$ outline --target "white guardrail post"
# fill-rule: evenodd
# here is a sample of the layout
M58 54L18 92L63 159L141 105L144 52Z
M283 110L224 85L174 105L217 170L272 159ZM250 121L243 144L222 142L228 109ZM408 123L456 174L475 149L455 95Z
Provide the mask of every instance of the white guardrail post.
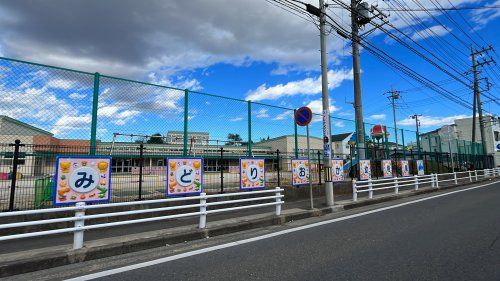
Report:
M206 198L206 193L202 192L204 193L200 193L200 215L199 224L199 228L202 229L206 227L206 208L207 210L206 203L207 199Z
M477 170L474 170L475 180L478 181L478 177Z
M280 216L281 214L281 197L280 187L276 187L276 194L275 192L276 200L276 210L275 212L276 216Z
M80 229L84 227L85 221L84 219L77 219L85 216L85 202L78 202L75 206L80 208L75 211L75 217L77 218L74 223L74 227L78 229L74 231L74 234L73 249L80 249L83 247L84 239L84 229Z
M439 183L438 174L436 173L434 174L436 187L437 188L439 189Z
M457 173L455 172L453 172L454 180L455 185L459 184L458 183L457 178Z
M472 176L471 171L468 171L469 179L470 182L472 182Z
M434 174L432 173L430 174L431 178L430 177L431 181L431 187L434 188L435 187L435 183Z
M416 175L414 175L414 180L415 182L414 187L415 191L417 191L419 187L419 183L418 176Z
M395 177L394 180L394 185L395 183L394 189L395 187L395 194L398 194L399 190L398 177Z
M372 199L373 197L373 185L372 180L370 177L368 180L369 193L368 191L369 195L369 198Z
M357 201L357 194L356 179L352 179L352 187L353 197L353 201Z

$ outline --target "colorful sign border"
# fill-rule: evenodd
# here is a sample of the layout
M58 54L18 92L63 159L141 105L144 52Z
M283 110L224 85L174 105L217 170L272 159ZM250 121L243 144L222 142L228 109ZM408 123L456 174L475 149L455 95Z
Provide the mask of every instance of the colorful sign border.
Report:
M108 156L72 156L60 155L56 157L56 171L54 176L53 199L52 201L54 206L62 206L73 205L79 202L85 202L86 204L91 203L109 203L111 198L111 177L112 157ZM58 195L59 173L59 164L61 159L105 159L109 161L108 169L107 174L107 190L106 194L107 194L106 198L89 200L83 200L67 202L62 202L58 201Z
M381 161L381 166L383 177L384 178L390 178L394 177L394 173L392 165L392 160L388 159L384 159L382 160ZM390 164L390 174L387 173L385 168L388 161Z
M344 170L344 162L342 158L336 158L332 159L332 182L341 182L345 181ZM340 164L341 170L341 176L335 176L334 169L335 166L335 162L341 162L341 166Z
M401 176L404 177L410 177L411 175L410 171L409 160L400 160L400 164L401 168L400 166ZM406 172L406 174L403 168L404 164L405 163L408 168Z
M304 183L295 183L294 180L294 173L295 169L293 165L294 163L294 161L304 161L308 162L308 159L306 158L292 158L291 161L292 174L291 181L292 186L296 186L297 187L305 185L309 185L311 179L311 175L309 173L309 168L306 169L306 176L308 180L308 181Z
M425 175L425 168L424 161L422 160L416 160L417 174L418 175ZM420 165L418 164L421 163L422 170L419 169Z
M360 180L367 180L371 179L371 161L369 160L359 160L359 176ZM368 163L369 172L367 175L362 169L362 163Z
M239 159L240 165L239 163L240 169L240 191L249 190L247 191L257 190L261 190L266 188L266 182L265 163L265 159L263 158L243 157ZM242 170L243 160L252 160L259 161L259 160L263 161L262 173L263 175L263 186L253 187L249 187L243 186L243 172Z
M187 196L198 195L203 192L203 181L204 163L204 159L200 157L169 157L171 158L166 158L167 169L166 170L166 192L165 190L166 197L178 197ZM198 191L192 192L174 193L170 193L170 170L171 172L170 164L169 160L199 160L200 162L200 181L199 179L200 186L200 190Z

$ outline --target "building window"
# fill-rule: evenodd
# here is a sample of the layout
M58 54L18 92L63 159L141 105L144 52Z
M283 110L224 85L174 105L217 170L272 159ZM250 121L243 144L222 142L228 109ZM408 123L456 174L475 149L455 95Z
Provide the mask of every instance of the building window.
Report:
M500 141L500 132L496 131L494 133L495 141L498 141L496 142Z

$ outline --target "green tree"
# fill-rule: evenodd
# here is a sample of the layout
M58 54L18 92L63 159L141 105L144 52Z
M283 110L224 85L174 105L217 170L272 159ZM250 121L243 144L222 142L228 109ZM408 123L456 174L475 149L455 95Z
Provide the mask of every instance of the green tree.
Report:
M150 137L147 141L148 144L161 144L165 143L161 134L160 133L156 133L151 136Z
M229 133L227 137L228 141L227 141L226 145L230 145L237 146L241 145L242 137L238 134Z

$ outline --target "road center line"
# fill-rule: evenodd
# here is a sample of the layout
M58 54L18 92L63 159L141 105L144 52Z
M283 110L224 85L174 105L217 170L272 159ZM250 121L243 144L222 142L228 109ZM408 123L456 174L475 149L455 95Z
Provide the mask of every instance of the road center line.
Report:
M158 259L113 269L86 275L66 280L71 281L77 281L90 280L129 271L146 267L180 259L205 253L249 243L282 235L324 225L351 219L396 208L421 202L437 198L484 187L495 184L499 182L493 182L487 184L471 187L465 189L453 191L442 194L432 196L394 205L363 212L342 217L301 226L264 235L214 246L184 253Z

